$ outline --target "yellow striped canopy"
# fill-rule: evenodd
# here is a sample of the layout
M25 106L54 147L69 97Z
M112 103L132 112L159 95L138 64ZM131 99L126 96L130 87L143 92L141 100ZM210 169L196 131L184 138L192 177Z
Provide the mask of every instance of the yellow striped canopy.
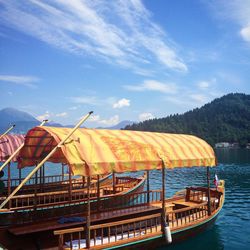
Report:
M146 132L119 130L105 130L89 129L79 128L63 146L59 148L49 160L56 163L60 162L68 164L71 168L73 174L78 175L88 176L100 174L106 174L112 172L120 172L160 169L163 165L168 168L199 166L216 166L216 161L214 151L210 145L200 138L190 135ZM39 126L30 130L25 137L25 143L19 155L19 167L32 166L38 163L62 140L68 135L72 128L41 127Z

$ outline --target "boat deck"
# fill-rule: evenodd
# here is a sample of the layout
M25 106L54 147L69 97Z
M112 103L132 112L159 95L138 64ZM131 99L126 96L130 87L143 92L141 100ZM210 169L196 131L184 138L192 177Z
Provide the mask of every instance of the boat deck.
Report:
M66 217L65 219L70 219L74 220L74 218L80 219L84 220L82 221L72 222L60 224L59 219L55 219L41 222L37 223L36 222L29 224L12 227L7 230L14 235L22 235L39 232L45 231L56 230L72 227L79 226L84 226L86 223L85 218L87 213L82 213L80 214L76 214L70 217ZM135 216L150 213L156 213L160 211L160 204L156 203L156 205L140 205L127 208L117 209L111 211L107 211L93 214L91 214L91 223L94 224L98 223L100 221L112 220L113 222L117 218L121 219L125 219L128 217Z

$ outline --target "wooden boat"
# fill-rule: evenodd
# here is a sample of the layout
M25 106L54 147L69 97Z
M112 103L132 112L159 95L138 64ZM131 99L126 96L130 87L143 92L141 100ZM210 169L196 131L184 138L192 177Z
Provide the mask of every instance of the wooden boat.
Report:
M2 188L0 194L0 200L5 199L7 195L11 193L21 182L24 178L22 173L22 169L17 169L16 172L18 172L18 177L11 177L11 171L15 167L10 164L16 163L19 156L19 151L23 148L24 144L25 135L21 134L15 134L7 135L16 125L12 125L7 131L0 136L0 162L4 163L0 167L1 173L6 166L7 168L7 173L3 173L1 178ZM27 194L31 195L26 197L31 197L36 193L44 193L60 191L64 191L68 190L70 184L72 190L76 189L80 189L86 187L86 182L84 178L78 176L71 179L69 167L64 164L61 164L61 173L56 174L52 175L45 175L45 165L42 166L39 172L35 176L31 177L19 192L20 195ZM99 180L101 185L108 185L107 180L110 176L110 174L100 176ZM97 179L96 177L92 177L92 186L96 185ZM40 126L43 126L48 120L44 120ZM65 169L67 171L65 174Z
M145 132L84 129L78 129L80 123L72 130L68 129L37 127L28 132L27 138L27 147L22 153L22 158L20 162L20 167L28 166L34 164L35 160L29 157L30 149L29 144L36 136L45 138L45 142L50 140L50 145L46 144L35 156L38 159L44 158L23 182L0 204L0 209L4 208L24 184L48 159L54 163L60 159L63 163L67 162L71 168L73 174L85 176L87 180L87 198L84 211L81 216L81 221L71 223L63 226L63 230L54 230L54 236L50 233L54 225L50 220L47 225L48 229L46 234L37 236L44 245L40 245L41 248L54 247L57 240L59 249L97 249L134 248L143 247L148 248L152 245L168 244L195 234L203 229L213 222L221 209L224 201L224 184L223 180L216 189L210 187L210 167L216 166L216 159L213 149L204 141L194 136ZM147 190L131 194L119 195L114 195L108 199L101 199L97 190L97 201L92 203L91 192L91 176L109 173L120 173L147 170ZM169 199L165 199L165 168L190 167L193 166L205 166L207 170L207 187L191 187ZM162 170L162 190L150 190L149 183L149 170ZM37 230L40 225L35 223L32 230Z
M114 221L101 220L96 221L93 215L92 223L90 227L90 245L91 249L152 249L169 244L166 239L165 233L162 227L162 199L154 200L147 204L141 204L141 210L138 206L136 212L130 212L128 219L121 216ZM186 188L185 192L180 196L175 196L165 200L166 218L166 222L169 226L173 243L187 239L203 231L211 225L216 219L223 205L225 196L224 189L224 182L221 180L217 189L210 189L211 211L210 216L208 211L207 192L208 189L204 187L192 187ZM57 230L53 232L58 238L58 249L89 249L86 245L86 224L80 227L70 228L62 230ZM140 216L137 215L140 211Z

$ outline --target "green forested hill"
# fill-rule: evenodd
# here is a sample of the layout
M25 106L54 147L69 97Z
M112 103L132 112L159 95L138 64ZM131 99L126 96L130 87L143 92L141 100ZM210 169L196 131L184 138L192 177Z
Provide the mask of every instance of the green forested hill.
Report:
M128 126L124 129L132 130L173 133L183 133L196 135L204 139L208 142L213 145L218 142L238 142L243 146L248 142L250 142L250 95L242 94L228 94L209 103L201 107L180 115L179 114L173 115L163 118L149 120Z

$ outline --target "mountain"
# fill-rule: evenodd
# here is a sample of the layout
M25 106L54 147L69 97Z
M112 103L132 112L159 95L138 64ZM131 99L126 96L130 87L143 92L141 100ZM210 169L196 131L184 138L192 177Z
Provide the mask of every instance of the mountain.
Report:
M235 93L236 94L231 93L220 98L218 98L200 108L196 108L183 114L175 114L164 118L148 120L137 124L126 126L125 129L131 130L146 131L159 132L192 134L204 139L212 145L218 142L238 142L242 146L243 146L250 142L250 95Z
M134 124L135 122L127 120L123 120L125 121L122 121L114 126L108 127L98 127L98 129L104 129L119 130L125 128L127 126Z
M41 122L39 121L31 115L26 112L21 111L13 108L5 108L1 110L0 111L0 133L2 133L6 131L11 125L16 124L15 128L10 132L15 133L20 133L24 134L25 133L30 129L36 126L40 125ZM46 124L48 126L55 126L59 127L63 125L60 124L51 122Z
M39 122L34 117L27 113L13 108L5 108L1 110L0 109L0 113L1 125L6 125L11 124L14 122L20 121L25 122Z

